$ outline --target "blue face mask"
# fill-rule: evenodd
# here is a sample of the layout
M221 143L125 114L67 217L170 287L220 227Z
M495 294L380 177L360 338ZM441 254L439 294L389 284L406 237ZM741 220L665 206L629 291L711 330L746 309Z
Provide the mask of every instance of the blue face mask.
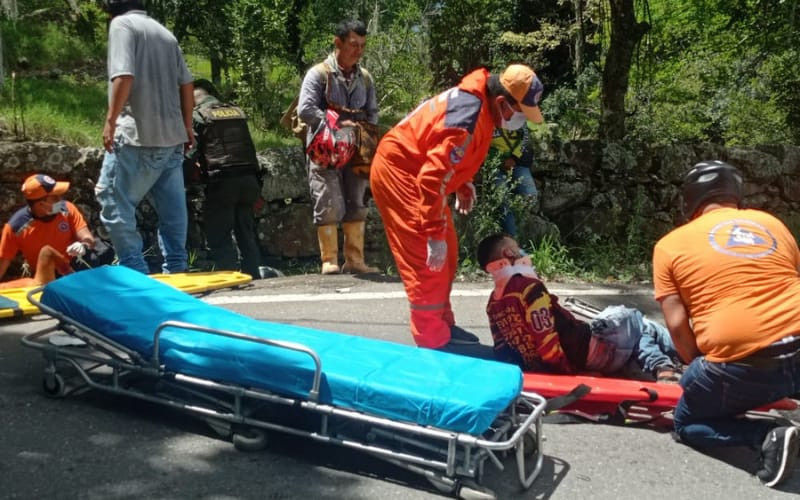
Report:
M56 215L62 212L66 212L67 211L66 202L67 201L61 200L57 202L52 204L51 208L48 215Z
M521 128L525 125L526 119L525 114L512 109L513 113L510 119L506 120L505 118L502 118L501 123L501 128L512 131L517 130Z

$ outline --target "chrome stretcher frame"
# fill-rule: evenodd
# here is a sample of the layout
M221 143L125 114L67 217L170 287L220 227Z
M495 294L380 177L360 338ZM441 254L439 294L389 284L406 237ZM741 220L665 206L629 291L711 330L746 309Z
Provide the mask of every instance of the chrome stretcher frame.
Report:
M481 485L487 460L503 471L506 456L513 454L519 483L524 488L530 487L540 473L543 461L542 440L542 419L547 400L535 393L520 392L505 411L501 412L487 431L478 435L391 419L320 402L320 383L324 370L319 356L312 349L297 343L272 340L180 321L164 320L153 333L153 352L146 357L37 300L40 289L30 291L28 298L44 313L58 320L57 324L25 336L21 341L25 346L41 351L45 361L43 389L50 397L63 397L93 389L156 403L201 417L221 436L231 439L236 448L245 451L259 450L267 445L266 431L280 432L347 447L365 452L421 475L440 491L462 498L494 498L494 493ZM267 390L166 371L159 357L159 348L165 329L176 329L273 346L306 354L315 363L313 382L305 398L290 397ZM280 407L290 408L311 416L315 423L307 428L295 427L269 418L268 410ZM49 339L54 336L63 341L57 346Z

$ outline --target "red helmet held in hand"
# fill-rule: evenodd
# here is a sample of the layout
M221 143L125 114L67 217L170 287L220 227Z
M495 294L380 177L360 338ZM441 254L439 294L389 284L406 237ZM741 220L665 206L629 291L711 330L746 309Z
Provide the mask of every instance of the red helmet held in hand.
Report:
M335 168L342 168L350 161L356 150L356 133L353 127L338 127L339 114L335 111L327 110L325 119L320 123L305 152L316 165Z

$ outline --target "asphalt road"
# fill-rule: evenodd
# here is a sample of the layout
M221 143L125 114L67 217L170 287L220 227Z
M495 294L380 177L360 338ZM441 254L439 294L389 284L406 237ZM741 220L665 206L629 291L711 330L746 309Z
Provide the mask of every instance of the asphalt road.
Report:
M197 419L161 406L96 392L62 399L45 398L41 389L43 361L39 352L21 346L21 336L55 323L41 315L31 319L0 322L0 466L0 498L27 499L292 499L296 498L399 499L442 498L426 481L411 473L361 453L292 436L275 436L265 452L241 453ZM800 492L800 470L778 490L765 488L752 476L758 456L749 450L731 449L710 456L673 442L669 433L654 428L575 423L571 424L544 424L545 460L542 474L528 491L520 491L512 467L500 472L487 463L486 483L500 498L563 499L768 499L795 498ZM407 304L400 282L391 279L309 275L258 281L243 289L212 292L203 299L253 317L411 344L407 323ZM573 295L601 306L618 302L635 306L657 318L657 307L648 288L549 284L552 291L563 297ZM458 323L490 343L484 308L490 283L457 283L452 302ZM797 412L785 416L799 420Z

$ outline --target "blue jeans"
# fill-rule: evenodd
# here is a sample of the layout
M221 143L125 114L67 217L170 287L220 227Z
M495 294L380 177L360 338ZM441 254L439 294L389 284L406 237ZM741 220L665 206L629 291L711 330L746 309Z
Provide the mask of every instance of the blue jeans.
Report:
M739 362L717 363L708 361L703 357L694 358L680 382L684 392L674 411L674 423L676 432L683 442L696 447L729 446L747 446L759 450L767 433L776 424L772 421L741 418L736 417L747 411L797 393L800 389L800 351L787 359L766 358L766 363L753 365L749 363L750 357Z
M517 195L533 198L537 195L537 189L531 173L530 167L516 165L509 171L502 168L498 168L495 180L495 185L499 187L509 182L511 187L511 192ZM504 232L512 236L516 236L517 230L516 221L513 212L510 208L508 203L504 202L502 206L502 216L501 225ZM509 173L511 174L509 180Z
M586 370L598 371L604 374L613 374L622 369L630 359L635 359L645 372L653 374L659 366L674 366L673 361L678 355L667 329L663 326L647 319L638 310L619 305L606 307L592 322L592 337L587 358Z
M641 335L636 354L638 363L644 371L655 376L656 369L665 366L675 366L674 360L680 359L667 328L660 324L645 318L639 313L638 319L641 320Z
M182 165L183 145L164 147L138 147L115 144L113 152L105 154L99 178L95 188L96 198L101 207L100 218L107 230L121 264L146 274L149 270L142 252L142 239L136 227L136 208L146 195L158 216L158 241L164 261L161 269L166 273L182 272L188 269L186 242L188 220L187 216Z

